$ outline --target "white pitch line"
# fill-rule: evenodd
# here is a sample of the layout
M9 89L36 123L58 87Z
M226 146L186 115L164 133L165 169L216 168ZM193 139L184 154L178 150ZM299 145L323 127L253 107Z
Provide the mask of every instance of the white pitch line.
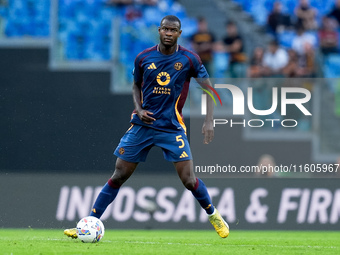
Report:
M293 245L249 245L243 245L227 244L228 246L247 247L264 247L283 248L305 248L324 249L322 248L331 249L339 249L340 247L334 246L313 246ZM125 243L147 244L158 244L179 245L186 245L209 246L213 244L209 244L199 243L201 244L195 243L186 243L188 244L182 243L171 243L153 242L133 241L125 241Z
M244 247L263 247L284 248L302 248L323 249L340 249L340 247L338 246L314 246L294 245L259 245L253 244L255 245L248 244L250 245L244 244L237 245L235 244L225 244L229 246ZM125 243L146 244L158 245L162 244L173 245L179 245L200 246L210 246L213 244L201 243L173 243L169 242L167 243L159 242L153 242L147 241L149 242L139 241L125 241ZM59 241L70 240L68 239L48 238L47 239L43 238L32 238L27 240L55 241ZM110 240L105 240L101 242L106 242L111 243L112 241ZM118 241L113 241L115 242L120 242Z
M314 246L292 245L238 245L232 244L227 246L250 247L267 247L284 248L314 248L319 249L323 248L334 249L339 249L340 247L334 246Z
M204 246L202 245L209 246L213 244L204 244L200 243L202 244L194 243L174 243L168 242L170 243L155 242L151 242L135 241L125 241L125 243L134 243L139 244L137 243L144 244L155 244L159 245L160 244L177 245L185 245Z

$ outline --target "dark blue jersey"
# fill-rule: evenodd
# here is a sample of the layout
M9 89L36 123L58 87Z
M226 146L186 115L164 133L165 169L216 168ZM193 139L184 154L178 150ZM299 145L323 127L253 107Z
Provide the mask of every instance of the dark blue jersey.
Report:
M152 117L156 119L152 124L146 124L140 120L136 114L133 114L131 123L142 125L168 132L175 132L179 130L186 131L182 115L182 109L188 94L190 79L191 77L200 78L208 78L209 76L198 55L178 45L176 52L171 55L164 55L158 49L158 44L141 52L135 59L134 78L135 82L141 85L142 97L142 108L153 113Z

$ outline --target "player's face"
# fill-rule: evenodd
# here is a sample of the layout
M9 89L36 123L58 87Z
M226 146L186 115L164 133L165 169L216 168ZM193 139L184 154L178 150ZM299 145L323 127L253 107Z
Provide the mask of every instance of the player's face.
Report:
M165 19L162 23L158 30L160 37L160 41L164 46L169 47L174 46L177 42L177 41L180 36L182 32L179 27L179 23L177 22L175 22L169 21Z

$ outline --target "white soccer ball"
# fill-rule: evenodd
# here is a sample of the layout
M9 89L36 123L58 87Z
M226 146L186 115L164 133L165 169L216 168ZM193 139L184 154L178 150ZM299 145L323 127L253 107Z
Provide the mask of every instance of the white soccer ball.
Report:
M77 227L77 235L80 240L85 243L93 243L98 242L103 238L104 234L105 231L104 226L100 219L97 218L92 216L88 216L83 218L78 222Z

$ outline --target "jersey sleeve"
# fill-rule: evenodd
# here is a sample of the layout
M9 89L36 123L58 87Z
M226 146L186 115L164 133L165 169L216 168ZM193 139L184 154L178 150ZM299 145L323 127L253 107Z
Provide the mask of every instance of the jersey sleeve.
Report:
M197 76L194 78L209 78L209 74L208 74L206 69L202 63L197 71Z
M209 78L209 74L208 74L206 69L202 63L201 59L196 55L195 57L194 55L192 59L194 71L194 78Z
M143 73L142 69L140 56L137 56L135 60L134 65L133 74L135 83L140 84L142 83L143 79Z

